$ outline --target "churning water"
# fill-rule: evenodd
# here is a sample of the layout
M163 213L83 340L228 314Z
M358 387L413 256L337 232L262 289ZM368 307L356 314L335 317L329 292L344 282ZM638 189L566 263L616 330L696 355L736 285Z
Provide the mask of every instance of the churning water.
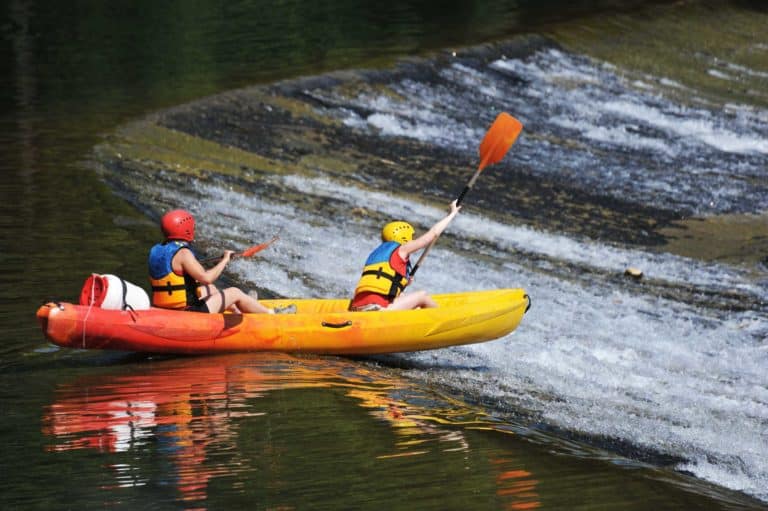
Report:
M613 442L679 459L676 467L725 486L768 499L768 335L766 278L750 268L689 258L602 235L584 236L517 221L503 209L515 191L502 190L506 195L486 208L473 206L472 198L427 260L414 286L436 292L524 286L534 301L518 332L487 344L398 356L413 377L436 382L495 405L502 412L522 413L545 425L607 445ZM686 216L722 213L760 213L768 208L766 110L744 105L715 108L686 87L662 76L628 77L609 64L545 44L519 57L500 55L490 59L451 57L376 78L354 78L355 87L311 85L300 88L316 115L337 121L347 132L364 134L395 155L399 141L410 138L425 146L466 154L469 162L494 112L507 110L524 122L525 131L502 165L487 170L481 179L502 181L499 175L524 172L526 176L590 195L595 211L605 199ZM281 241L257 260L241 261L232 266L242 280L285 296L349 296L367 253L374 247L382 218L404 218L424 229L443 216L446 207L414 195L408 184L386 175L387 159L374 176L391 187L370 186L359 173L287 172L265 175L249 186L215 178L189 181L184 204L200 216L201 238L245 244L280 233ZM620 276L629 265L644 270L644 282L635 284ZM685 90L693 102L674 101L665 92L670 88ZM176 199L168 193L155 204ZM494 191L483 191L487 203Z
M670 76L635 72L561 47L545 39L409 63L393 70L281 84L269 90L284 102L247 104L249 91L235 93L233 103L268 115L291 101L304 105L274 127L273 144L292 130L304 133L304 153L323 154L336 165L303 159L291 152L271 156L281 171L223 177L214 170L203 178L176 180L172 155L160 173L185 192L142 191L141 178L124 186L141 204L157 210L172 204L192 209L199 216L200 238L243 245L265 240L279 232L281 240L256 260L242 260L230 266L242 281L288 297L350 296L366 254L376 245L378 231L384 219L406 219L422 231L444 215L453 185L458 190L473 168L430 174L429 163L419 169L402 147L417 147L428 163L448 154L460 162L473 162L478 144L495 114L506 110L524 122L524 132L503 163L486 170L478 183L477 202L470 193L463 211L430 254L413 287L436 292L524 286L534 305L514 334L490 343L392 357L410 376L450 388L532 423L609 447L622 444L624 451L652 453L675 460L675 468L768 501L768 289L765 268L756 263L703 260L667 251L655 226L693 216L764 214L768 207L768 110L758 105L717 101ZM203 104L162 117L156 124L257 153L259 148L196 125L190 120L208 107ZM707 74L724 81L768 80L765 71L715 58ZM379 160L359 167L354 142L364 140L379 149ZM330 138L348 137L345 148L305 135L318 118L327 123L314 131ZM516 186L546 184L552 196L529 197ZM630 265L645 272L642 282L622 277ZM217 114L240 115L213 101ZM623 225L624 213L639 223ZM751 51L768 53L765 44Z

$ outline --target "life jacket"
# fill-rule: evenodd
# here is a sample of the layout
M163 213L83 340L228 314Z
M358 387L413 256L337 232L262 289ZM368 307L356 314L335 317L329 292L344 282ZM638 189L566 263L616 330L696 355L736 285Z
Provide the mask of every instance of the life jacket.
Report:
M393 240L381 244L368 256L360 279L355 290L355 295L364 292L373 292L386 296L390 302L401 293L407 284L411 269L410 261L406 261L406 265L404 274L394 268L392 264L392 257L401 245Z
M157 307L172 309L184 309L190 306L199 304L198 291L199 284L191 277L187 275L179 275L174 272L172 266L172 260L176 253L183 248L191 249L188 243L184 242L171 240L153 246L149 255L149 278L152 289L152 304Z

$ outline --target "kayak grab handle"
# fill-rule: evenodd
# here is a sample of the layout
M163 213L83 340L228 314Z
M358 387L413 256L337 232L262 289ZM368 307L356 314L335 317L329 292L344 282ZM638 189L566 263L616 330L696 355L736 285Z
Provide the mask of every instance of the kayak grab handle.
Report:
M531 306L531 300L529 296L530 295L525 294L524 297L525 298L527 299L527 305L525 310L524 313L527 313Z
M339 328L343 328L348 327L352 325L352 321L351 320L347 320L347 321L340 323L332 323L323 321L321 324L323 327L339 329Z

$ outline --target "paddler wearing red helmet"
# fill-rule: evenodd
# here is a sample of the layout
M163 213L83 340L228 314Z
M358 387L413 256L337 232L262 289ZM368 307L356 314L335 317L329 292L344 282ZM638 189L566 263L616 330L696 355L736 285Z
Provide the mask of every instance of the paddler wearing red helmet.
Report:
M414 229L409 223L402 221L390 222L383 227L381 234L382 243L370 253L366 261L349 307L350 311L403 310L437 307L436 303L426 291L421 290L407 293L402 292L411 281L411 270L410 255L425 248L439 237L461 208L454 200L450 205L450 213L435 224L425 233L413 240Z
M191 246L195 236L195 219L191 213L181 208L167 212L161 219L161 228L166 240L153 246L148 256L149 278L152 289L152 305L156 307L203 312L220 313L228 309L236 312L253 313L274 313L275 311L262 305L256 298L235 287L231 287L221 290L212 284L220 277L234 252L226 249L221 259L215 266L206 270L198 260Z

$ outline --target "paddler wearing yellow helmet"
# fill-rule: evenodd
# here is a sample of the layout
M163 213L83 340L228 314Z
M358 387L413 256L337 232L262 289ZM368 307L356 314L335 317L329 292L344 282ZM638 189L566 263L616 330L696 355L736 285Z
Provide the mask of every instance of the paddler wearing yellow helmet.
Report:
M461 208L454 200L450 205L450 213L435 224L425 233L414 239L415 229L406 221L394 221L386 224L381 231L381 244L371 252L366 261L349 307L350 311L403 310L437 307L436 303L427 292L422 290L402 293L411 281L411 267L410 257L413 253L426 248L439 237Z

